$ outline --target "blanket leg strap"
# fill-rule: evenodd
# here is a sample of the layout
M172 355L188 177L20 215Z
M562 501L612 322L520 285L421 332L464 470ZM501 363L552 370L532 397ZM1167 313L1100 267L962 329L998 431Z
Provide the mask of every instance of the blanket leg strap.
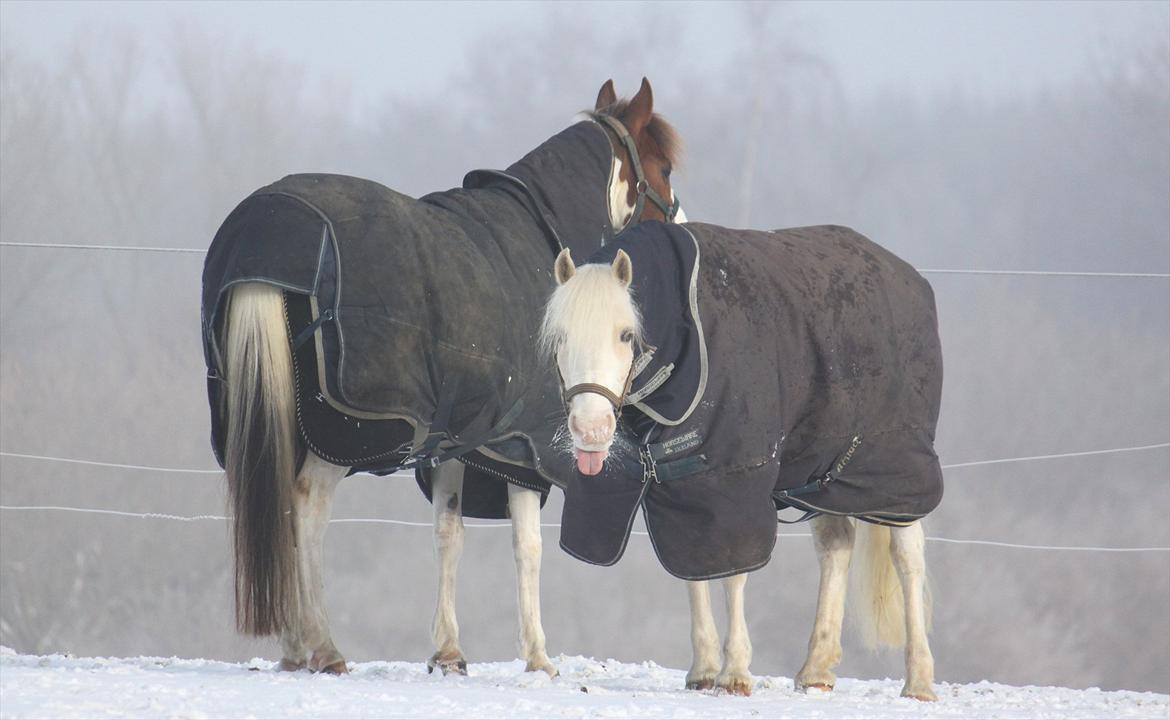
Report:
M317 329L325 323L333 320L333 310L327 308L324 312L320 314L316 320L300 331L292 343L292 349L294 353L302 347L308 340L312 338Z
M459 458L501 435L515 420L523 410L524 404L522 399L518 399L512 406L489 431L469 441L465 441L445 451L436 453L437 446L446 435L445 430L436 431L432 429L419 452L409 458L394 471L419 467L433 468L446 461ZM441 419L445 427L451 409L441 404L436 413L436 423Z
M792 520L787 520L778 516L777 517L778 523L789 525L793 525L805 522L823 514L823 513L819 511L807 510L799 518Z

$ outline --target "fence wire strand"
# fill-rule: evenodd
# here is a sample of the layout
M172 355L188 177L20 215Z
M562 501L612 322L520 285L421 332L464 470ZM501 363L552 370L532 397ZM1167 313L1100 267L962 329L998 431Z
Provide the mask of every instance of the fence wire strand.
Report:
M924 268L918 269L918 273L929 274L977 275L1020 276L1088 277L1113 278L1146 278L1165 279L1170 278L1170 273L1072 271L1032 270L964 269L946 269ZM11 247L53 249L143 252L193 254L205 255L208 250L197 248L173 248L163 247L52 243L39 243L0 241L0 246Z
M973 461L940 465L943 470L998 464L1056 459L1131 452L1170 448L1170 442L1138 446L1074 452ZM222 470L214 469L173 468L160 466L149 466L107 462L0 451L0 457L9 457L30 460L113 468L172 473L203 474L223 474ZM370 473L356 473L364 476Z
M57 506L18 506L0 505L0 511L48 511L71 512L143 519L156 519L189 522L230 520L231 516L219 515L203 515L185 516L153 512L140 513L116 510ZM1060 546L1036 545L927 536L927 541L965 545L976 545L1029 550L1108 552L1170 552L1170 547L1126 547ZM389 525L424 528L431 528L433 523L377 518L338 518L330 520L330 524L352 524ZM463 524L469 529L492 529L511 528L511 523L479 522ZM778 533L777 538L811 538L811 533ZM560 523L541 523L541 529L560 529ZM634 530L631 535L648 536L646 531Z

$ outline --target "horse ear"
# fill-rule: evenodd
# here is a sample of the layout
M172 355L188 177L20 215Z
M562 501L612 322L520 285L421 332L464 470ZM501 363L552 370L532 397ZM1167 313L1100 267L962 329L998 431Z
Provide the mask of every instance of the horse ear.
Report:
M630 102L627 111L623 120L630 134L635 137L641 133L650 122L653 111L653 96L651 86L644 76L639 91Z
M595 105L595 111L600 111L615 104L617 101L612 79L608 79L602 86L598 94Z
M612 272L614 276L624 288L628 288L632 281L632 261L625 251L619 249L615 258L611 266Z
M554 273L557 284L561 286L575 275L575 266L573 262L569 248L564 248L557 257L555 262Z

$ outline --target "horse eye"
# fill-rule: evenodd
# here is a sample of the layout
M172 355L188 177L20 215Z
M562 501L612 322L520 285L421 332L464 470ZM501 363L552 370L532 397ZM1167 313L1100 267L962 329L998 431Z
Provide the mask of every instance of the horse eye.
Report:
M662 173L664 179L669 180L672 170L671 164L668 164L663 168Z
M625 343L629 343L633 341L634 336L632 330L627 329L622 332L621 337L621 342Z

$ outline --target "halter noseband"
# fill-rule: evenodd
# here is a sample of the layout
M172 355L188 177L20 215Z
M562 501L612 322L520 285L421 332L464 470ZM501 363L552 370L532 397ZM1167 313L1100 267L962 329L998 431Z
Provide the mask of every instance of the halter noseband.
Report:
M622 123L615 118L599 113L596 118L613 131L628 153L635 177L635 189L637 193L634 211L627 225L634 224L640 220L646 199L650 200L665 215L665 222L672 223L680 207L680 201L675 193L673 203L667 203L664 198L649 185L644 172L635 143L632 137Z
M631 362L630 368L624 383L620 397L604 385L593 383L580 383L566 389L563 376L561 375L559 365L557 365L557 371L559 383L562 390L562 398L564 406L567 410L573 397L580 394L589 393L596 393L608 400L613 407L616 415L620 415L621 410L625 403L625 399L629 392L635 375L636 357Z

